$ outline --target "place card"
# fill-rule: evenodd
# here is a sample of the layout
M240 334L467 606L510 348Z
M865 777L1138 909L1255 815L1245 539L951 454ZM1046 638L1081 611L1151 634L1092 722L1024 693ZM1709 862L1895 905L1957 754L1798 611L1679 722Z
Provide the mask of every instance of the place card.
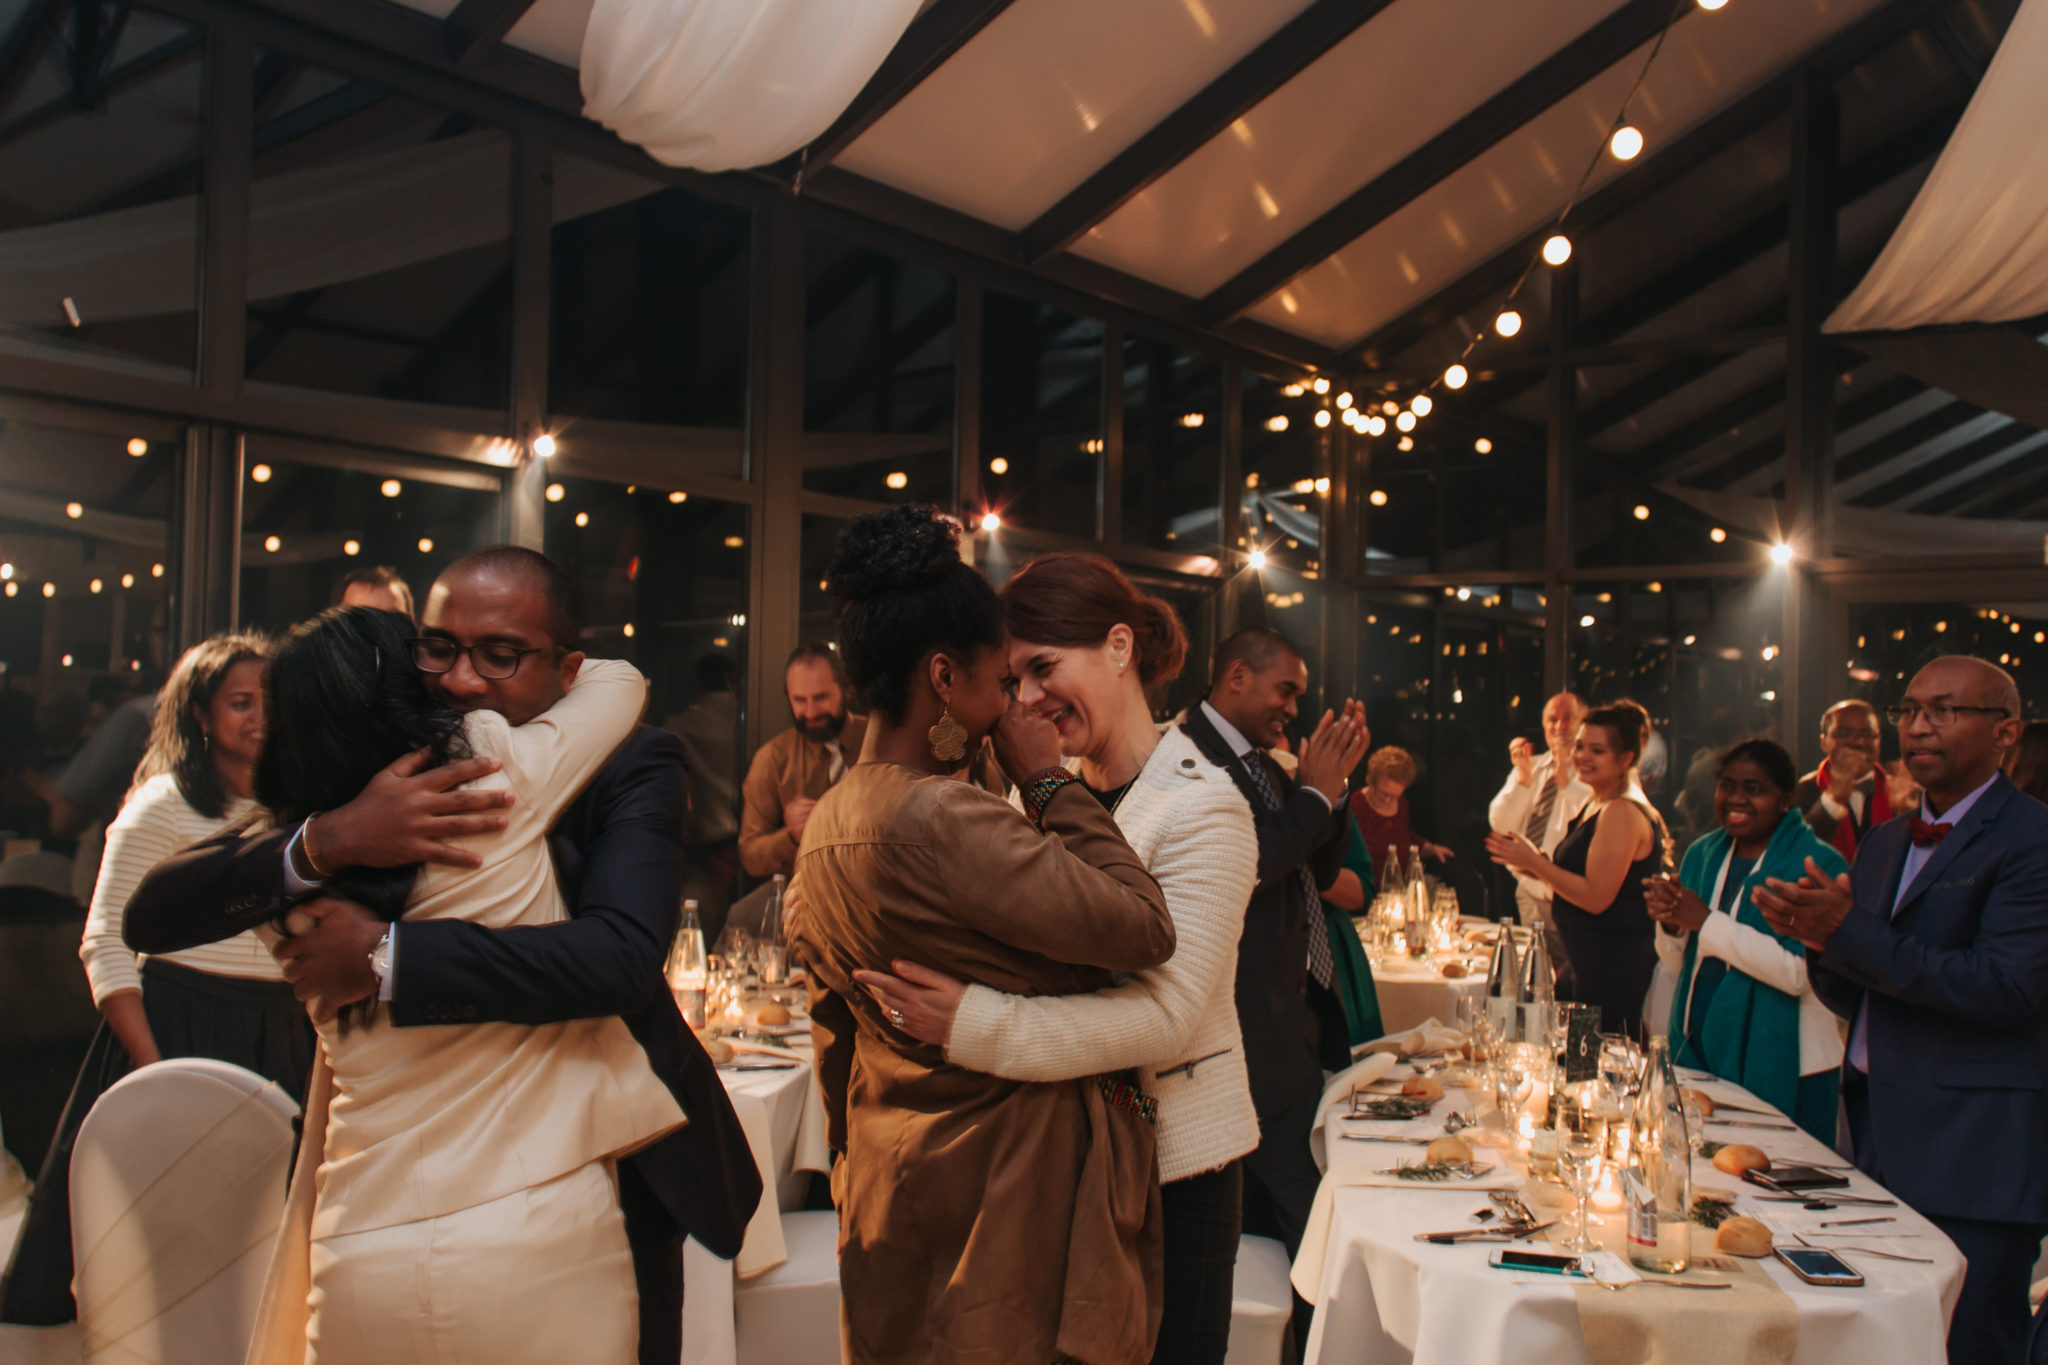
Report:
M1572 1084L1595 1079L1599 1076L1600 1036L1600 1008L1595 1006L1582 1005L1570 1012L1562 1064L1565 1084Z

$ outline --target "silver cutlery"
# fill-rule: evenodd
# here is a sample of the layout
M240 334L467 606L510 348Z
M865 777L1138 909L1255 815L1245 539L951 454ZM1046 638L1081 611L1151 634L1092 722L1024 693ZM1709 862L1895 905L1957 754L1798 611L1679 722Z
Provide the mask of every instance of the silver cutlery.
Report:
M1717 1117L1709 1117L1704 1120L1707 1127L1715 1126L1792 1131L1796 1129L1796 1125L1789 1123L1778 1123L1743 1120L1721 1119Z
M1910 1256L1867 1247L1843 1246L1831 1248L1813 1248L1839 1252L1851 1252L1911 1263L1928 1264L1935 1263L1932 1258ZM1791 1237L1802 1245L1812 1247L1813 1244L1800 1235L1795 1233Z
M1652 1285L1671 1288L1701 1290L1717 1290L1734 1288L1732 1282L1689 1281L1646 1277L1627 1281L1609 1281L1588 1277L1586 1281L1603 1289L1617 1292L1642 1285Z
M1531 1225L1511 1224L1495 1227L1415 1234L1413 1240L1441 1245L1450 1245L1479 1242L1505 1242L1524 1239L1551 1228L1557 1220Z

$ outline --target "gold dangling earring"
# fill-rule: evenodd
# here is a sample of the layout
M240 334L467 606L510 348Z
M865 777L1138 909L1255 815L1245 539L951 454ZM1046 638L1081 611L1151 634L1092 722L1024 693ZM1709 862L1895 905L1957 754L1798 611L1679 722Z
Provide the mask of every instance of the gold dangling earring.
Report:
M947 707L942 712L940 720L928 730L928 744L935 758L946 764L958 764L965 758L968 735L964 727L951 715Z

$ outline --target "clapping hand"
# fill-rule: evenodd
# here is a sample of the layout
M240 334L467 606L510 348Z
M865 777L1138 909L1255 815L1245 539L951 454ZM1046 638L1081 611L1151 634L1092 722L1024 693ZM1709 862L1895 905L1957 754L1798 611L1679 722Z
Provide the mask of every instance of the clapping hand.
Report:
M1364 756L1370 741L1363 705L1355 700L1347 700L1340 710L1326 711L1315 731L1302 747L1298 770L1300 785L1320 791L1335 808L1344 801L1350 776Z
M1519 831L1490 833L1485 840L1488 853L1494 863L1531 875L1539 875L1539 869L1548 861L1544 854Z
M1518 737L1511 741L1509 748L1509 756L1515 771L1518 784L1528 786L1533 784L1536 757L1534 748L1526 738Z
M1653 920L1675 935L1698 931L1705 923L1710 910L1700 897L1675 879L1665 875L1646 877L1643 882L1648 913Z
M1806 874L1797 884L1770 877L1752 892L1752 899L1776 933L1796 939L1815 952L1823 951L1854 905L1849 876L1830 877L1810 856L1806 861Z

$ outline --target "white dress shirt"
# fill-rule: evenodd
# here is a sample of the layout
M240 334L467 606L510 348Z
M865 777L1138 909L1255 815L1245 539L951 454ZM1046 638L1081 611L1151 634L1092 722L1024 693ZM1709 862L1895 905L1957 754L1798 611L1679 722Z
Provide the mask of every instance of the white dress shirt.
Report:
M1489 805L1489 825L1497 833L1523 833L1536 795L1544 783L1551 781L1556 765L1555 757L1547 751L1535 761L1529 783L1521 783L1518 770L1511 769L1504 784ZM1573 770L1569 781L1560 788L1541 839L1534 842L1545 855L1551 855L1568 830L1572 820L1591 798L1591 790ZM1544 880L1514 869L1517 885L1538 900L1551 901L1554 891Z
M1236 757L1242 761L1254 752L1256 747L1239 730L1204 699L1200 704L1201 710ZM1334 810L1334 805L1329 796L1316 787L1305 787L1323 801L1327 809Z

